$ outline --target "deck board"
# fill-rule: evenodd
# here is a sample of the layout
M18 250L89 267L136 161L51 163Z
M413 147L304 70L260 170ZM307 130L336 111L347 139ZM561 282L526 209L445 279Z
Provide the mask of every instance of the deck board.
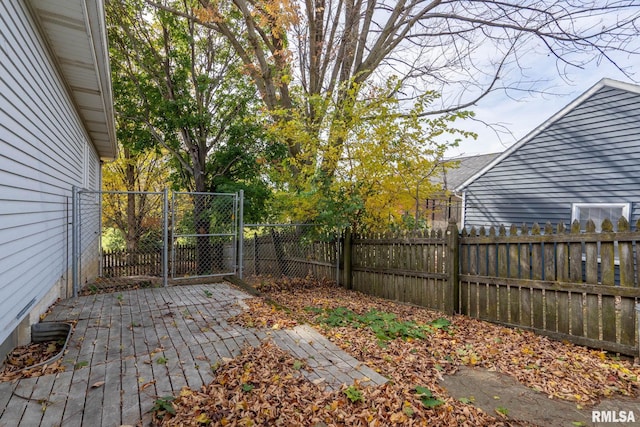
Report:
M263 330L243 327L225 320L244 310L242 301L252 297L224 282L206 285L187 285L164 288L147 288L110 294L90 295L59 302L44 321L77 322L62 361L67 371L54 375L20 380L15 383L0 383L0 427L41 425L53 427L141 425L148 426L151 420L150 411L159 397L178 394L185 385L197 390L214 380L213 366L238 355L244 346L257 346L269 338L297 359L305 359L310 369L299 371L310 380L324 378L326 386L336 388L357 378L370 377L374 383L381 384L385 379L345 353L312 328L306 326L288 330Z
M82 418L87 390L90 367L84 367L76 370L74 372L69 391L69 397L66 404L63 416L62 425L71 427L80 426L82 425Z
M121 376L122 360L106 363L106 367L103 387L104 391L102 407L102 425L109 425L118 426L122 424L121 420L121 416L123 404L122 400L122 381Z
M121 370L122 368L122 377L121 382L122 396L121 396L123 404L121 411L122 423L124 425L135 425L140 419L140 398L138 376L138 370L136 366L136 360L132 357L128 357L122 361Z
M49 402L42 420L41 427L53 427L60 426L65 409L74 372L63 372L56 376L49 376L55 379L50 394L48 398Z
M19 426L29 427L34 426L39 426L42 424L42 420L49 406L49 401L54 381L54 375L45 375L47 376L38 377L32 391L30 399L25 407L25 411L20 422Z
M14 426L19 425L21 421L31 397L32 392L37 380L36 378L27 378L29 379L20 380L11 394L10 400L8 401L7 406L0 419L0 425Z

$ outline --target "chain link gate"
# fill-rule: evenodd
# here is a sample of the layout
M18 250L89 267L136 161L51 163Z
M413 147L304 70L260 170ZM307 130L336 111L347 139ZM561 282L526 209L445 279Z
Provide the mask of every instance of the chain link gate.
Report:
M209 277L231 275L237 274L238 262L238 227L240 199L239 194L221 193L195 193L175 192L172 197L171 246L171 277L175 279L195 276L200 277Z
M239 234L242 212L242 193L196 193L176 192L169 197L168 191L150 192L84 191L74 187L72 217L72 262L74 294L98 292L103 288L114 290L122 288L167 286L168 279L177 280L185 278L221 276L239 274Z

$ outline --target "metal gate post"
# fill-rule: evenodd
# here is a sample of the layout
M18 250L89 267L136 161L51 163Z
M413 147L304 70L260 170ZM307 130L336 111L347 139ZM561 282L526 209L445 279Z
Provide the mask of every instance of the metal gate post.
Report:
M80 229L79 218L79 191L78 187L74 186L72 188L72 278L73 296L74 298L78 296L78 292L80 279L79 274L79 241L80 243L79 234Z
M168 190L166 187L163 192L163 236L162 271L163 286L166 288L168 285L168 226Z
M238 214L238 254L237 258L238 262L238 276L241 280L243 277L243 261L244 239L244 217L243 219L244 211L244 191L240 190L238 195L239 199Z

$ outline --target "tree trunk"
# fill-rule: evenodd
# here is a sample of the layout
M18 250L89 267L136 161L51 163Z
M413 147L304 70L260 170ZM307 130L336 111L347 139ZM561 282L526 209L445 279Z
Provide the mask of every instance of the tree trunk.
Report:
M211 202L209 194L203 194L204 190L204 180L197 178L202 178L202 174L196 174L196 193L194 196L194 221L195 231L197 235L196 242L196 274L200 276L211 274L213 273L213 250L210 239L210 225L211 221L210 214L210 206Z
M138 260L137 257L139 234L137 229L136 210L136 195L131 192L135 183L135 169L131 162L128 162L125 168L127 191L126 217L127 216L126 225L126 233L127 265L132 266L136 265ZM125 158L130 159L130 154L129 150L125 149Z

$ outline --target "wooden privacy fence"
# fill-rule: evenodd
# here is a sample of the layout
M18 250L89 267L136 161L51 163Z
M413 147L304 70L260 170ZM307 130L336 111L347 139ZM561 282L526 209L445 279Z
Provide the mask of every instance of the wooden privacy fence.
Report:
M133 276L162 276L162 249L153 251L106 250L102 251L102 276L107 278Z
M154 250L142 250L136 251L126 250L104 250L102 254L102 276L107 278L136 276L140 275L147 276L162 276L162 248L158 248ZM175 245L172 249L175 252L169 258L170 269L175 267L175 274L183 274L194 272L197 267L197 247L193 245Z
M536 225L530 230L525 227L474 229L467 233L463 231L459 237L455 223L451 223L446 231L421 234L362 236L344 235L344 282L346 286L367 293L391 299L412 303L450 313L455 312L497 323L529 329L561 340L636 356L638 339L635 306L640 298L640 231L631 231L627 221L622 218L615 233L611 221L605 220L600 233L596 233L593 222L587 223L587 232L581 232L578 221L568 231L562 223L555 229L549 224L542 230Z
M550 223L546 225L543 234L536 224L532 229L511 227L508 236L505 227L474 230L460 238L460 313L502 324L517 326L576 343L627 354L637 354L637 329L635 309L640 293L637 286L640 281L640 252L636 246L640 241L640 232L631 232L627 220L620 219L616 233L610 220L603 221L601 234L595 232L595 225L591 220L587 225L587 231L582 233L578 222L574 222L569 234L562 223L554 230Z
M454 223L444 233L440 231L428 233L397 234L360 236L346 236L344 254L344 276L347 287L385 298L413 303L452 314L457 309L457 261L458 233Z

